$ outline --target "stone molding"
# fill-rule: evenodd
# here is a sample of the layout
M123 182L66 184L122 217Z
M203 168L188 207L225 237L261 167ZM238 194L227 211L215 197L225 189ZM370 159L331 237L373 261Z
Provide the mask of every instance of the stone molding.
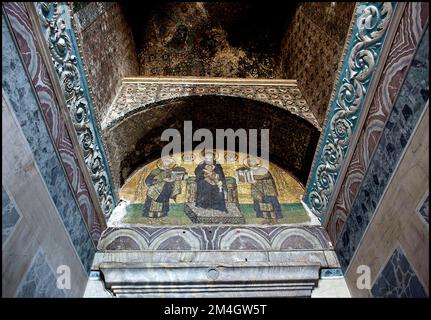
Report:
M99 242L98 250L116 251L121 250L158 250L162 251L171 250L213 251L217 250L232 251L244 250L248 251L297 250L331 250L332 246L325 230L320 226L307 225L297 226L288 225L270 226L260 226L246 225L242 226L232 225L202 225L180 226L160 226L156 227L131 225L130 227L108 227L103 233Z
M365 101L383 48L387 30L393 18L397 3L361 3L357 8L356 24L353 30L342 67L336 93L331 101L327 117L326 126L322 133L320 149L316 154L316 160L313 165L308 183L304 201L311 211L318 217L321 222L325 221L325 216L334 191L339 174L349 149Z
M103 131L107 131L132 115L150 107L172 99L191 96L214 95L246 98L271 104L288 111L304 119L309 122L319 130L321 129L318 123L297 86L296 80L272 79L244 79L222 78L187 77L125 77L119 90L102 122L101 127Z
M105 287L112 292L115 297L167 297L172 298L179 297L183 298L200 297L310 297L313 289L318 283L320 265L302 265L282 264L274 265L263 263L255 263L246 265L230 264L211 264L213 263L195 265L185 264L164 264L160 265L130 264L104 263L99 267L104 277Z
M387 58L381 75L364 123L358 132L359 138L353 149L353 154L349 161L345 161L346 172L339 182L340 190L334 193L334 206L327 211L326 223L327 230L332 240L336 241L345 222L369 165L397 97L414 55L416 47L427 22L428 12L428 3L408 3L405 7ZM418 21L418 23L411 23L411 21Z
M37 13L39 17L40 27L44 35L64 98L83 154L86 165L103 212L107 219L110 215L115 205L115 201L109 169L104 150L99 138L88 88L85 78L84 70L71 22L70 8L67 4L52 2L39 2L35 4Z

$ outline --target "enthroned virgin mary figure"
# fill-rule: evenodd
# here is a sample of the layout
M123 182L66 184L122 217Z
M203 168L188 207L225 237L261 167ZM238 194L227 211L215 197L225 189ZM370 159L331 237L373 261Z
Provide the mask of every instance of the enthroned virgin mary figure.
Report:
M160 159L157 163L157 168L151 171L149 175L145 178L145 183L148 186L146 198L144 205L143 216L146 217L158 218L166 216L169 210L169 200L171 199L175 200L177 195L181 193L181 180L187 177L185 169L177 166L174 160L170 158Z
M196 207L200 207L206 209L212 209L227 212L225 200L227 195L227 189L225 177L222 167L216 160L217 155L215 151L207 151L203 150L202 155L204 156L204 160L195 168L196 184Z

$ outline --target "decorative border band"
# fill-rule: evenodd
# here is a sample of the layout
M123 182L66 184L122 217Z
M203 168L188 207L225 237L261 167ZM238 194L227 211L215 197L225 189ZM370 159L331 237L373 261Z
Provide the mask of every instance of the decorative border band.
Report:
M374 93L363 126L361 126L358 141L355 145L351 159L346 159L346 174L340 178L340 188L333 198L334 205L332 209L328 208L326 219L327 230L331 238L335 243L350 212L355 199L358 194L372 157L382 136L385 126L407 73L423 31L426 27L428 16L428 3L407 3L400 17L400 21L395 32L391 45ZM403 4L400 4L396 9L399 10ZM418 21L412 24L411 21Z
M116 203L109 168L103 148L98 135L97 128L94 121L94 114L77 44L71 25L69 7L66 3L48 2L37 2L36 8L40 21L40 25L49 49L51 56L65 99L83 154L85 162L89 172L104 215L108 219Z
M331 104L326 127L322 133L322 144L316 157L316 161L312 171L304 199L305 203L322 223L325 219L325 214L333 193L340 169L348 150L350 141L355 128L373 75L381 53L387 30L397 3L384 2L384 3L367 2L360 4L357 8L358 12L354 29L343 65L340 78L334 100Z
M308 226L304 225L292 226L281 225L277 226L270 226L250 225L246 226L224 225L162 226L129 225L120 227L109 227L104 230L98 245L98 250L114 251L119 250L159 250L214 251L218 250L227 251L269 251L312 250L332 250L332 246L326 233L321 226Z
M17 48L20 52L24 64L32 83L36 97L38 100L45 124L48 130L65 172L76 201L93 240L94 244L97 245L101 232L107 225L103 223L105 219L99 205L94 191L94 197L91 193L90 180L86 180L84 159L79 159L80 147L74 135L74 130L65 119L68 115L67 110L59 110L62 109L55 94L55 89L43 58L43 53L40 51L41 47L37 45L38 39L38 35L32 27L32 16L38 18L26 10L33 9L30 5L26 8L26 4L9 2L3 5L5 17L9 21L11 30L16 41Z
M108 131L125 119L147 108L151 105L169 101L173 99L185 97L209 95L244 98L271 104L289 112L307 121L321 132L321 127L308 105L297 85L296 80L250 79L221 78L175 77L165 78L143 77L125 77L110 107L104 116L101 125L101 132Z

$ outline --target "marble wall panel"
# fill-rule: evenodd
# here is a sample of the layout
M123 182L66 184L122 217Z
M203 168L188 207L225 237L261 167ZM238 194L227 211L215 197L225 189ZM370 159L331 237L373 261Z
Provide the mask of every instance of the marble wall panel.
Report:
M357 288L356 283L358 276L363 272L358 272L358 267L364 265L370 267L371 285L375 282L387 263L396 248L401 246L404 254L426 290L429 282L429 227L416 210L423 204L424 194L429 188L429 108L426 108L411 140L385 192L375 213L345 274L352 296L363 297L371 296L372 292L368 289Z
M420 204L418 210L420 214L427 223L429 223L429 195L427 195Z
M67 178L77 201L84 220L91 234L93 242L96 246L102 230L101 224L97 215L95 207L99 205L92 202L88 188L94 188L85 183L82 171L87 169L79 166L77 157L81 156L75 153L71 139L65 125L65 120L59 109L59 105L55 96L52 84L45 65L42 60L35 38L34 32L31 27L29 16L23 3L10 3L4 4L5 12L10 22L12 30L17 42L18 48L23 59L24 65L30 75L35 91L37 98L40 103L47 129L53 140L54 145L60 156L60 160L66 171Z
M337 240L340 233L353 204L354 200L358 193L362 182L380 138L404 79L406 77L409 65L414 55L418 43L428 20L429 4L424 2L412 2L407 4L394 38L374 96L358 141L349 164L333 209L329 214L327 222L327 230L334 242Z
M9 238L14 229L15 226L18 222L21 216L17 210L16 206L11 200L7 193L2 184L2 245L4 245Z
M56 284L57 282L57 278L48 263L45 254L40 250L35 256L29 269L23 280L22 284L17 293L17 297L22 298L30 298L34 297L43 298L62 298L66 297L64 290L57 288Z
M9 98L10 102L33 153L35 159L47 186L51 196L75 247L84 266L89 271L95 250L93 242L73 193L68 182L67 177L59 158L49 132L44 121L43 115L39 107L39 103L32 86L31 81L27 76L24 66L20 58L20 54L15 45L3 15L2 18L2 70L3 74L2 83L3 91Z
M41 282L37 279L31 280L31 276L38 277L37 273L28 273L40 248L44 252L49 265L56 271L59 265L69 266L71 273L71 289L64 292L67 297L78 297L82 295L87 281L88 275L74 246L70 235L66 229L60 214L51 196L29 143L9 102L7 95L3 91L2 100L2 185L8 196L10 202L20 215L20 219L9 233L7 241L2 243L2 295L7 298L16 296L20 285L27 280L33 290L26 290L26 295L43 296L49 293L55 283L47 284L43 280L47 280L44 274ZM44 267L42 272L48 271Z
M428 29L423 35L411 64L410 68L401 88L399 94L372 159L362 183L361 188L353 204L336 245L336 249L342 268L346 270L373 215L379 202L412 133L427 103L429 95L429 62L428 58L429 46Z
M373 297L392 298L423 298L427 297L426 292L415 272L408 260L403 253L401 248L399 246L393 253L379 276L375 282L371 290Z

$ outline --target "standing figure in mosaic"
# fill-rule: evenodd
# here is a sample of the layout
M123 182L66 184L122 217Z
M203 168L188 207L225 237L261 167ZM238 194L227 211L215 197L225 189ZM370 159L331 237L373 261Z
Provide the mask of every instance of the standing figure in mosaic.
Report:
M256 213L256 217L260 218L271 219L274 221L283 218L280 204L278 198L278 194L275 182L270 172L264 167L263 167L258 159L248 158L246 161L246 165L250 170L252 178L251 179L251 192L254 203L254 208Z
M204 160L195 168L196 184L196 207L200 207L206 209L213 209L227 212L225 200L227 196L227 189L225 176L222 167L216 160L216 153L213 151L204 153Z
M176 200L176 196L181 193L181 181L187 177L185 169L176 165L175 160L168 158L162 159L157 163L157 168L151 171L145 180L145 183L148 188L144 205L143 216L145 217L158 218L167 216L169 209L169 200L171 199Z

